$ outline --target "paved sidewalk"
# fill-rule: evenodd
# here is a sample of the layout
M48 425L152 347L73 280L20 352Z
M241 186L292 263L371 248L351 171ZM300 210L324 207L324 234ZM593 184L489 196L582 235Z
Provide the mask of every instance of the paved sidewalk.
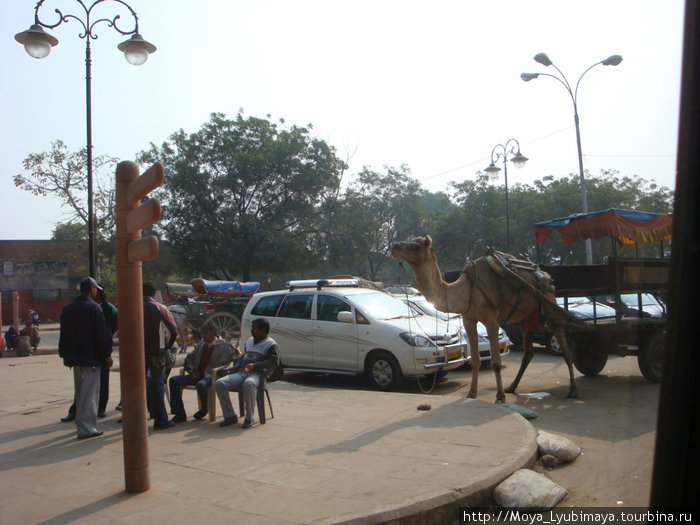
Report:
M97 423L104 436L78 442L73 423L60 423L73 398L72 375L55 354L45 353L22 358L7 355L0 360L0 520L3 525L38 523L188 523L200 521L253 524L348 523L456 523L458 506L490 503L492 488L516 470L533 462L536 454L535 428L521 416L495 404L449 395L427 395L303 387L282 381L269 385L275 417L244 431L239 425L223 428L216 423L190 420L155 434L149 424L149 442L151 490L141 494L125 493L121 430L114 408L120 396L119 373L111 374L109 412ZM196 392L183 392L189 417L196 411ZM417 411L418 404L431 404L430 411Z

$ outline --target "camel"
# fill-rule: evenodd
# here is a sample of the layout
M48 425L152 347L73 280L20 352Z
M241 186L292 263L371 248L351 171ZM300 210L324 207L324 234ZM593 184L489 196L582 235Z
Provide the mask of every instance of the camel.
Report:
M505 401L505 392L514 393L533 355L532 332L542 318L561 344L564 357L569 370L570 386L568 397L578 397L574 376L570 349L563 330L561 309L557 306L551 277L534 265L530 268L523 268L516 264L509 268L519 277L499 276L487 257L483 256L467 265L454 283L447 283L442 279L430 236L415 238L411 241L394 243L391 250L392 257L403 259L411 266L421 292L440 311L461 314L467 333L471 355L472 381L467 397L476 399L480 364L478 349L477 322L483 323L487 329L491 352L491 367L495 374L497 386L497 403ZM520 322L523 327L523 356L519 370L511 385L504 391L501 378L501 362L498 344L498 332L500 324ZM511 261L518 261L513 255L497 253Z

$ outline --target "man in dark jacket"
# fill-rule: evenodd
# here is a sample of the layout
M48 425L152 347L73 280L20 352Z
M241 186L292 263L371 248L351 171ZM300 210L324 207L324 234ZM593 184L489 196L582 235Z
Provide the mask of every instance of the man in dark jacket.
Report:
M107 301L105 293L103 288L98 288L97 298L104 315L112 337L117 330L117 323L118 315L116 306ZM104 365L101 367L98 408L98 418L104 418L106 415L106 410L109 394L109 378L110 368ZM74 400L66 417L61 418L61 422L69 422L75 420L76 404Z
M101 366L111 367L113 363L111 356L112 349L110 331L101 308L96 301L99 287L93 278L87 277L80 282L80 294L75 300L64 307L60 319L59 356L63 359L64 365L73 369L76 407L75 423L79 440L99 436L104 433L96 429L100 374Z
M166 352L170 352L177 335L176 327L172 315L165 306L155 300L156 289L153 283L143 283L144 344L145 350L146 378L147 382L146 389L148 409L154 419L154 430L162 430L173 426L174 422L169 420L164 400L166 375L169 370L166 366ZM161 348L160 341L160 326L162 322L170 334L164 348Z

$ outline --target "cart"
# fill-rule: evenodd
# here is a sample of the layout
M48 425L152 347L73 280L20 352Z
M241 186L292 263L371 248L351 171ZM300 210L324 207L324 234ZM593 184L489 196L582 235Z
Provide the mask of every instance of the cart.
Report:
M612 241L613 255L605 264L585 265L540 265L553 279L557 297L563 297L565 309L570 298L587 297L596 305L602 303L615 307L615 316L602 318L595 315L584 322L564 318L565 331L575 366L583 375L596 376L605 366L609 355L636 355L641 373L648 381L657 382L661 379L665 342L666 314L651 313L642 300L645 294L651 294L663 303L668 289L670 260L663 257L663 240L671 240L672 215L614 209L575 215L534 224L537 248L550 235L556 231L565 245L590 238L610 237ZM620 246L633 248L640 243L660 243L660 258L622 257L618 250ZM622 298L631 294L637 298L636 308L625 303Z
M219 331L219 335L226 340L236 344L240 336L240 322L243 311L254 293L258 290L260 285L256 282L242 283L238 281L216 281L200 279L194 279L190 285L177 283L166 283L166 291L170 299L168 308L172 313L178 327L181 351L186 351L189 343L200 339L200 331L202 324L211 323L215 325Z

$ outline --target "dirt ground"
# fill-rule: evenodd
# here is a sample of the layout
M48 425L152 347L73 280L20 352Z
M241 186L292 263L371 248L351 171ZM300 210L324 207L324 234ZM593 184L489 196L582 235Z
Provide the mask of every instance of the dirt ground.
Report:
M518 388L518 394L507 394L507 401L534 410L540 417L530 421L537 428L569 438L583 450L575 461L542 472L556 483L568 490L568 494L558 507L646 507L649 500L655 441L659 386L644 379L638 367L636 357L610 357L605 368L597 377L586 377L574 369L579 393L579 399L568 399L568 373L563 358L552 355L543 347L536 347L535 355ZM285 380L305 384L335 388L370 388L362 378L286 373ZM466 396L471 380L471 370L464 368L449 373L434 389L434 395L457 394ZM496 396L494 373L489 367L482 367L479 378L478 399L495 402ZM503 383L508 386L517 371L523 353L516 349L504 358ZM402 387L403 392L422 393L416 381L408 379ZM549 394L540 399L523 396L532 393ZM47 343L52 343L51 336L56 334L46 332Z
M568 490L568 494L558 507L647 507L649 499L655 440L659 385L648 382L640 373L636 358L611 356L604 370L597 377L585 377L575 370L579 399L568 399L568 373L563 358L551 355L542 347L537 349L534 357L519 386L518 394L507 394L507 401L535 411L539 417L530 421L536 428L569 438L583 450L575 461L542 472L556 483ZM368 388L362 380L337 377L286 374L285 379L318 386ZM435 389L434 394L467 394L472 374L467 368L451 372ZM479 379L478 399L495 402L495 379L491 368L482 368ZM504 358L503 383L507 386L517 372L522 353L516 350ZM420 389L414 380L407 380L402 391L420 393ZM522 395L533 393L549 394L539 399Z

